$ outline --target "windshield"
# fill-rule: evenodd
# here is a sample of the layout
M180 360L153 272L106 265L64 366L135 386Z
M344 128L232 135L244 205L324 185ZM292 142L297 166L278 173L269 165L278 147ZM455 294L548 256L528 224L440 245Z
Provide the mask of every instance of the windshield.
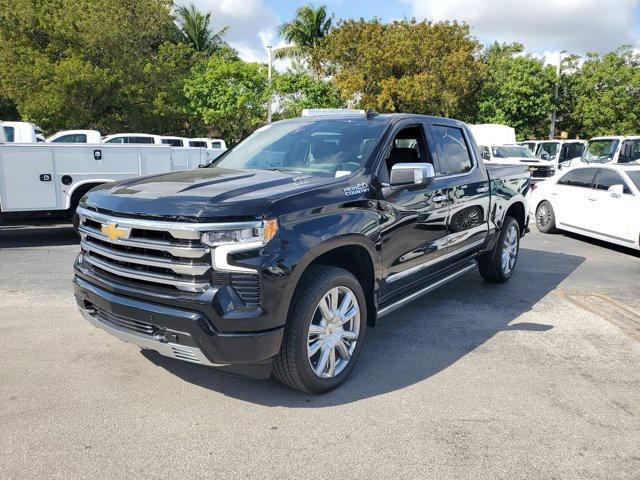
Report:
M640 190L640 171L636 170L632 171L627 171L627 174L630 178L638 190Z
M536 157L541 159L550 160L555 159L559 151L560 147L560 142L544 142L540 143L537 149Z
M211 166L235 169L248 169L289 171L321 176L336 177L350 174L363 166L370 152L386 126L386 122L362 119L310 120L306 122L294 122L269 124L259 129L219 159L213 162Z
M536 143L534 142L522 142L519 144L526 147L533 152L535 151L536 147Z
M517 157L534 158L533 154L529 148L525 146L501 146L497 147L492 147L494 158L510 158Z
M601 140L593 140L589 141L585 150L582 156L582 160L589 163L604 163L611 160L617 148L619 141L615 139L605 139Z

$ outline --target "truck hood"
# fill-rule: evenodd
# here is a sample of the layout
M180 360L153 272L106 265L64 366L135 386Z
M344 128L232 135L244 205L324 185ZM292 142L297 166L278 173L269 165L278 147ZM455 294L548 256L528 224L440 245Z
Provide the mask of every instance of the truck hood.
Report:
M339 179L304 175L297 172L285 172L258 170L235 170L219 168L204 168L200 169L148 177L138 178L115 183L106 184L91 191L88 195L83 205L119 214L178 220L212 220L216 219L233 220L242 220L259 218L269 214L269 206L275 201L329 184L340 182Z

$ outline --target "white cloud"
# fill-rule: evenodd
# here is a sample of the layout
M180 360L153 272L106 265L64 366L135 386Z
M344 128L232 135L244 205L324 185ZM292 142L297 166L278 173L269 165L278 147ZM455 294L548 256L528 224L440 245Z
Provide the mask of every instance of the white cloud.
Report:
M193 3L201 10L212 13L212 28L216 31L228 25L229 30L225 38L232 47L236 49L243 60L251 62L267 62L267 45L272 43L277 37L277 28L281 21L277 14L261 0L181 0L178 4L186 4ZM282 67L276 61L276 68Z
M402 0L412 6L412 14L419 18L434 20L452 20L465 21L471 25L473 33L484 43L493 41L508 42L518 41L524 44L527 51L536 51L542 53L556 52L562 50L580 54L590 51L606 52L623 44L636 44L638 39L634 26L634 11L640 4L640 0L536 0L532 1L512 0Z

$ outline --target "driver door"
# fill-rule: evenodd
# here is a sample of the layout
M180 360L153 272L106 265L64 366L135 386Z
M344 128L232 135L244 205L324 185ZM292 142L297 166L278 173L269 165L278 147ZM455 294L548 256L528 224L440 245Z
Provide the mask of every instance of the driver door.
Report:
M390 144L386 147L384 159L379 168L378 175L382 184L380 206L385 213L381 228L382 254L385 273L385 280L381 289L381 304L414 289L445 262L447 249L447 223L450 201L449 197L450 187L436 178L435 182L429 185L407 185L400 187L389 186L390 172L394 165L405 163L434 163L435 154L427 140L428 136L423 124L405 124L398 127Z

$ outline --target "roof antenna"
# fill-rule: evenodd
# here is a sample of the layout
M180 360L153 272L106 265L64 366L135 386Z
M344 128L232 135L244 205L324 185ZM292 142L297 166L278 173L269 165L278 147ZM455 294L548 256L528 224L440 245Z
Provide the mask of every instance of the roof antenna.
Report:
M366 118L369 119L374 118L374 117L379 115L379 113L374 110L376 109L372 108L369 108L366 113Z

